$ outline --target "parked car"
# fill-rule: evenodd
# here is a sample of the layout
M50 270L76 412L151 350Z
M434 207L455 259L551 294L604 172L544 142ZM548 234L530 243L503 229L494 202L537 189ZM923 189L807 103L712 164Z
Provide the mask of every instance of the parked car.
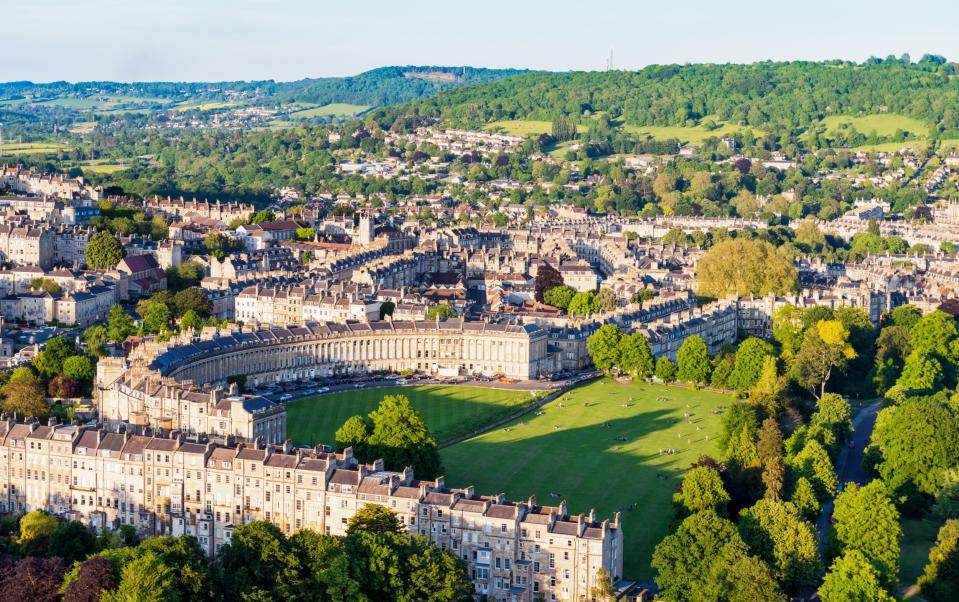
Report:
M319 393L326 393L330 391L330 388L326 386L322 386L324 387L320 387L318 390Z
M358 388L364 388L366 385L363 383L355 383L354 386L354 388L360 389Z
M288 401L292 399L293 397L292 395L288 393L283 393L285 394L280 395L278 399L282 402Z

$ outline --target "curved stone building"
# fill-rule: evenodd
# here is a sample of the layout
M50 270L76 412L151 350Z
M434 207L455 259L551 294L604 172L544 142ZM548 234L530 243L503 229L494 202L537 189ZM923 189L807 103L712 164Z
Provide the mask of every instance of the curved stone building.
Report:
M498 376L526 380L552 372L552 360L547 348L548 334L537 325L508 325L450 319L441 321L352 323L340 324L331 323L235 332L169 348L152 359L148 367L180 382L223 383L232 375L246 375L248 384L254 385L271 382L287 382L294 379L359 374L377 371L395 371L412 370L442 376L473 375Z

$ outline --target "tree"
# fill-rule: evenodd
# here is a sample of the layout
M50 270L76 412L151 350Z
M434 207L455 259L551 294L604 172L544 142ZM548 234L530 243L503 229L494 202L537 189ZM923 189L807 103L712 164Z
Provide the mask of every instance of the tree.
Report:
M83 341L88 353L93 356L100 357L107 355L106 347L109 337L107 328L101 325L94 325L85 330L82 337Z
M315 229L311 227L300 227L296 229L295 234L296 239L300 241L310 241L314 239L316 235Z
M764 296L770 293L784 294L794 291L797 287L797 272L790 257L785 252L764 241L737 238L721 242L710 248L696 264L696 279L699 285L698 293L703 296L712 297L724 297L732 294L741 295Z
M3 386L4 399L3 404L3 411L15 414L20 417L35 417L39 419L47 418L50 408L45 399L43 386L39 380L29 368L22 367L14 370L13 374L7 384Z
M565 311L567 310L571 301L576 294L576 290L569 286L565 285L561 285L545 291L543 298L543 302L547 304L558 308Z
M193 311L201 317L209 317L212 311L212 304L205 290L196 286L179 291L174 295L173 300L176 316L181 317L188 311Z
M620 345L623 335L617 326L610 324L603 324L587 339L587 351L597 369L608 372L620 362Z
M687 338L680 347L677 352L678 373L677 378L683 382L704 383L708 382L711 366L708 349L704 340L696 334Z
M839 555L844 555L853 550L862 553L869 564L875 566L879 573L880 581L889 592L894 592L898 581L901 532L899 513L882 481L875 480L863 486L852 483L836 498L832 526L832 537Z
M638 305L641 309L646 301L651 300L656 296L655 291L647 289L643 289L633 294L630 298L630 302Z
M457 316L455 311L448 303L439 303L429 307L426 314L426 319L431 320L451 318Z
M896 383L902 372L902 367L912 350L911 345L911 331L909 327L894 325L882 329L876 342L874 387L878 394L883 394Z
M168 306L164 303L156 300L152 300L147 303L144 311L142 315L144 330L151 333L158 333L168 328L171 317L171 313Z
M661 356L656 363L655 375L660 381L668 383L674 381L676 374L676 369L674 364L665 356Z
M736 353L734 367L727 381L729 387L745 391L750 389L757 383L765 365L766 358L771 354L770 345L761 339L754 337L750 337L741 343Z
M787 363L791 362L800 349L803 339L802 311L792 305L786 304L775 311L772 318L773 326L773 337L780 348L780 355Z
M597 313L601 310L601 306L599 298L594 291L577 292L570 301L567 310L570 316L580 316L587 317L593 314Z
M838 320L821 320L806 332L801 348L795 359L794 368L796 379L801 385L807 387L817 399L825 394L827 384L834 369L843 369L849 360L857 356L856 352L848 342L849 332Z
M763 481L766 488L766 498L771 499L779 499L785 474L785 468L783 464L783 436L778 424L774 418L769 417L764 420L758 433L757 444L757 452L763 468Z
M937 363L941 369L941 376L933 379L943 387L951 389L956 387L959 368L959 330L954 319L949 314L936 310L921 317L913 327L910 341L912 350L907 359L899 382L905 386L916 382L925 383L922 370L936 367L933 361Z
M651 564L658 573L656 581L665 600L692 600L701 599L701 592L708 589L712 583L710 579L713 564L726 544L744 545L733 524L712 511L706 510L685 518L674 533L665 537L655 548Z
M880 412L871 439L871 445L877 449L879 458L875 468L891 491L898 497L915 494L935 496L944 484L945 471L959 464L959 421L954 412L943 403L933 398L914 398L906 401L900 405L887 408Z
M722 428L718 441L718 448L724 452L728 450L732 441L739 436L740 432L745 431L748 439L754 439L759 428L759 422L756 408L750 404L742 401L734 401L728 411L724 413L721 420Z
M56 602L60 600L59 589L65 570L63 561L58 558L48 558L29 557L18 560L15 565L12 560L7 560L0 564L0 600L18 600L34 602Z
M813 526L802 518L792 503L764 499L741 512L738 526L740 534L752 553L772 566L776 579L786 592L794 593L813 584L820 569L815 532Z
M181 329L198 331L202 329L204 321L194 310L190 309L184 313L180 320Z
M117 238L110 233L105 231L100 231L93 235L90 239L85 250L85 257L87 265L92 269L97 270L109 270L114 269L125 256L126 252L123 246Z
M428 600L440 602L458 602L471 599L474 588L467 574L466 563L452 552L427 543L422 539L414 539L416 552L410 555L405 563L409 568L409 574L401 593L397 596L398 600L409 602Z
M274 524L259 521L255 521L236 526L230 543L222 548L216 559L214 568L218 588L222 599L249 600L292 599L298 580L298 561L288 541Z
M177 602L179 598L176 588L175 568L167 565L155 553L149 552L127 563L121 572L121 578L117 589L112 592L104 592L101 597L101 602Z
M812 416L811 425L820 425L828 429L832 432L837 443L844 444L852 434L852 413L848 401L840 395L833 393L826 393L817 402L817 412Z
M394 313L396 308L396 304L391 301L386 301L381 304L379 311L379 319L384 320L388 316L392 317Z
M25 544L39 537L50 537L57 530L58 524L57 518L41 510L34 510L23 516L20 522L20 527L19 540L21 544Z
M349 418L344 423L335 433L334 438L336 443L337 451L341 451L349 447L353 448L355 454L359 457L366 457L365 446L368 441L370 428L366 421L362 416L357 415Z
M347 534L350 535L358 531L363 531L380 534L385 533L393 533L397 534L404 533L405 529L396 514L384 506L377 504L367 504L357 510L347 523Z
M29 283L28 287L30 290L47 292L55 294L62 292L62 287L54 281L48 278L44 278L35 278Z
M618 299L614 291L608 288L600 288L598 297L602 311L607 312L614 311L618 305Z
M929 553L929 561L917 583L924 598L931 602L949 602L959 599L959 520L952 519L947 521L939 531L936 542Z
M790 500L804 519L808 521L813 519L820 513L820 504L811 481L806 476L800 476L793 487L793 492Z
M268 210L262 210L251 215L249 223L254 225L263 223L268 222L272 222L276 220L275 215L272 211Z
M122 343L135 331L133 319L119 304L115 304L111 308L108 318L108 323L107 327L109 340L116 343Z
M890 314L890 318L893 325L909 329L913 329L922 317L922 311L914 305L910 304L895 307Z
M786 602L787 598L780 590L767 564L755 557L749 555L745 545L741 542L733 542L722 547L712 563L702 596L697 599L736 602Z
M880 572L869 560L866 556L857 550L852 549L838 558L837 558L829 569L819 590L819 596L823 602L848 602L853 600L875 602L895 602L896 598L887 591L882 584Z
M64 592L63 602L98 602L102 592L113 589L117 584L114 566L107 558L100 556L93 556L79 564L76 578L67 585Z
M43 351L34 358L33 363L39 373L45 377L50 378L63 371L63 367L64 363L69 357L77 355L79 351L73 341L62 336L58 336L48 341Z
M545 302L544 297L546 291L553 289L564 284L562 276L558 270L548 263L544 262L537 267L534 285L534 296L537 301L543 303Z
M63 363L63 373L72 378L78 381L88 383L92 382L95 372L95 367L88 356L80 355L76 355L66 359Z
M78 397L80 394L81 386L76 380L62 373L51 379L48 384L47 391L49 397L62 399Z
M683 509L686 515L691 515L706 510L710 510L720 515L726 515L726 505L730 500L730 496L726 491L719 473L714 468L707 466L699 466L689 470L684 477L679 490L673 497L674 504Z
M835 495L837 484L837 478L832 462L826 449L816 439L812 439L807 442L800 452L793 457L788 459L788 463L796 478L805 477L813 487L818 500L823 501Z
M49 536L48 554L54 556L62 558L66 563L71 564L82 561L97 550L97 542L96 537L86 525L74 520L59 522L56 528Z
M420 414L415 410L407 397L403 395L386 395L378 408L370 413L369 417L373 424L373 429L368 441L372 456L383 459L385 465L399 469L410 466L418 477L424 479L432 479L440 474L442 466L437 444L430 433L427 424Z
M655 371L654 361L648 341L642 333L637 331L629 335L621 336L619 343L619 363L622 370L634 378L649 378Z

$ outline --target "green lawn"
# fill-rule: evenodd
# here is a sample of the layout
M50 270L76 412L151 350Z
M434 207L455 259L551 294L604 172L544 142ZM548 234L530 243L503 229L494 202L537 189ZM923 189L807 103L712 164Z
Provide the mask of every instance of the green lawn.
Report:
M731 404L731 396L645 383L620 384L608 378L576 388L545 407L543 416L527 416L506 429L500 429L442 450L447 482L456 486L475 485L478 494L506 493L511 499L522 500L535 493L538 503L555 506L560 500L549 495L553 491L567 501L572 514L596 509L598 517L608 518L621 509L625 534L625 576L635 579L651 579L650 560L654 546L666 535L673 513L670 499L684 471L703 454L716 455L716 439L720 431L720 415L711 413L719 406ZM675 448L676 455L660 455L660 450ZM683 412L691 412L693 424L684 422ZM619 436L629 437L627 443L615 440Z
M942 525L941 521L934 519L902 518L903 537L901 546L900 569L900 581L904 588L913 585L922 574L929 557L929 552L935 542L939 530Z
M343 103L334 103L326 105L310 108L291 113L289 117L293 119L299 119L317 117L341 117L358 115L367 111L373 107L366 105L358 105Z
M378 406L384 395L405 394L419 413L424 416L434 436L439 442L474 430L512 413L534 398L529 391L522 391L476 387L427 385L423 386L385 387L334 393L293 401L288 404L287 433L297 444L333 443L334 432L352 415L366 415Z
M688 144L701 145L708 137L717 138L744 131L750 128L728 123L716 122L719 127L712 129L708 129L700 125L692 127L674 126L644 126L626 125L625 129L629 132L642 135L647 135L656 140L663 140L676 139L683 143ZM753 129L754 134L761 135L760 131Z
M857 131L867 135L874 130L878 136L893 136L898 129L921 137L928 134L929 128L928 124L920 120L898 114L877 114L856 117L850 116L830 116L822 119L820 123L825 126L827 131L836 131L845 126L854 126Z

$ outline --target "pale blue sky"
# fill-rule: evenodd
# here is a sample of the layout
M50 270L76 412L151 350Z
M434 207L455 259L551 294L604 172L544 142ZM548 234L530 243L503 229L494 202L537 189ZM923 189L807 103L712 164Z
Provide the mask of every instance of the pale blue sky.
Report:
M418 64L514 67L555 70L602 69L611 47L616 68L635 69L653 63L714 62L750 62L766 59L864 59L872 55L937 53L959 61L959 1L841 0L776 1L732 0L619 1L423 0L0 0L0 46L6 59L0 65L0 80L178 80L289 79L354 74L376 66Z

